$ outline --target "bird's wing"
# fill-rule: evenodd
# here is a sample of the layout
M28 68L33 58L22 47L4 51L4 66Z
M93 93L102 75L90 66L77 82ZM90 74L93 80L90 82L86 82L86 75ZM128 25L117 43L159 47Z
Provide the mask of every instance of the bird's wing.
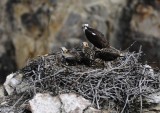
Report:
M105 36L103 35L105 34L103 34L99 31L95 29L91 28L88 27L88 31L93 35L95 36L96 34L98 38L99 37L100 37L102 42L106 43L107 42L108 42Z
M99 37L100 42L103 42L101 43L105 45L103 46L109 46L109 41L107 41L106 37L103 35L105 34L103 34L99 31L95 29L88 27L87 29L89 33L90 31L90 35L91 34L94 36Z
M92 32L93 32L93 36L95 34L101 37L104 37L104 34L103 34L99 31L95 29L88 27L88 30Z

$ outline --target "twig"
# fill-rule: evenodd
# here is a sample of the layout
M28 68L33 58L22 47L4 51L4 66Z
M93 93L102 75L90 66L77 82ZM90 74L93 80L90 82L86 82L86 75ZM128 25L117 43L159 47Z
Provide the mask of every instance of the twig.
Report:
M16 101L9 111L13 110L17 104L21 101L25 94L24 92L21 97Z
M125 103L123 108L121 112L122 113L124 113L124 111L128 102L128 97L130 96L127 95Z

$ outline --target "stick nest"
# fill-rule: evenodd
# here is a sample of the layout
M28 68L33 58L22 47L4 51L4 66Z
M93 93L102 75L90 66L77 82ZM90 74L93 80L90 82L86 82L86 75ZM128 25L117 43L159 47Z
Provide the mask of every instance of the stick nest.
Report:
M29 88L25 91L17 94L17 98L19 98L23 95L20 103L16 105L17 107L25 103L27 99L31 99L36 93L41 92L49 92L53 95L57 95L62 93L66 93L73 92L81 95L85 98L91 101L93 106L99 109L103 108L112 109L119 111L123 113L128 112L136 112L142 110L142 105L143 97L156 91L159 90L159 82L158 78L160 75L158 72L153 71L153 69L148 67L148 65L144 65L139 62L140 57L142 54L141 50L137 53L133 52L132 53L128 52L125 53L125 57L119 58L117 60L109 62L105 62L105 66L100 68L94 67L88 67L84 65L71 66L67 66L61 62L61 54L57 53L50 55L45 56L41 56L28 62L27 66L20 70L21 73L24 73L23 82L27 83Z

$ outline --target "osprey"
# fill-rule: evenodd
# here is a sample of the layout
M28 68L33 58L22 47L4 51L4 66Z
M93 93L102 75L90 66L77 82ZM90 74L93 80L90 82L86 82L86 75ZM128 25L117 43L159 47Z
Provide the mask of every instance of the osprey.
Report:
M93 63L95 55L95 51L90 48L87 42L83 42L82 45L82 52L81 56L82 54L82 59L81 60L82 64L86 65L87 66L91 66Z
M90 60L94 60L95 52L95 51L90 48L87 42L83 42L82 44L83 46L82 51L84 55L84 57Z
M110 46L110 47L97 50L96 49L96 53L95 57L98 58L99 58L105 61L111 61L117 59L119 57L123 57L124 55L118 50Z
M68 65L76 65L77 63L78 62L79 62L81 58L80 55L81 54L77 54L79 53L73 50L69 50L64 47L61 47L62 55L62 62L66 63Z
M109 43L103 34L99 31L88 26L90 25L86 24L83 24L82 27L83 30L87 39L96 47L100 49L105 48L109 46Z

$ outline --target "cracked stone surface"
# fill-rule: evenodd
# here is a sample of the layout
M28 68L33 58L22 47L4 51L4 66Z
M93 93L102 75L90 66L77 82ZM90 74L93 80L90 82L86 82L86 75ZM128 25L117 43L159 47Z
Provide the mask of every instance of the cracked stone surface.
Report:
M22 81L23 74L13 73L9 75L8 75L4 84L4 87L8 94L9 95L11 95L18 86ZM23 88L22 87L22 89L23 89Z
M92 104L87 100L83 98L83 97L73 93L63 94L62 94L58 96L54 96L54 97L49 94L45 93L45 94L37 93L33 99L29 101L30 109L32 112L33 113L101 113L101 111L91 107L88 107Z
M60 113L61 102L60 101L58 97L52 97L51 95L47 94L39 94L41 93L37 94L36 95L33 99L29 101L31 111L33 112L31 113Z

